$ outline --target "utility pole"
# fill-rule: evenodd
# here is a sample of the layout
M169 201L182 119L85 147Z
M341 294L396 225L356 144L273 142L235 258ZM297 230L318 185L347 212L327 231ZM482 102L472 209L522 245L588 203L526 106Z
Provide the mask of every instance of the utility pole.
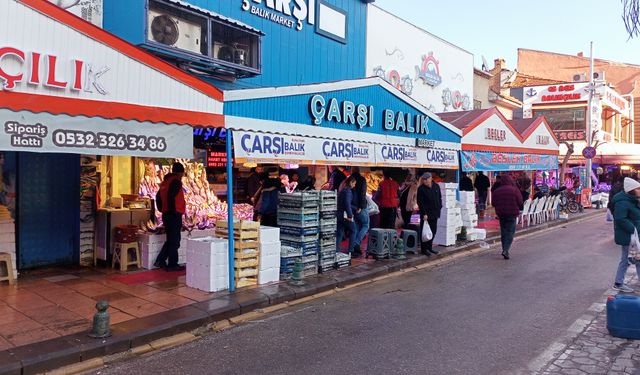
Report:
M593 129L592 122L593 116L592 105L592 101L595 90L594 73L593 44L593 40L590 43L590 59L589 82L589 99L588 99L586 139L587 147L592 146L593 141L592 136ZM586 168L586 188L591 189L592 187L591 175L592 167L592 159L587 159Z

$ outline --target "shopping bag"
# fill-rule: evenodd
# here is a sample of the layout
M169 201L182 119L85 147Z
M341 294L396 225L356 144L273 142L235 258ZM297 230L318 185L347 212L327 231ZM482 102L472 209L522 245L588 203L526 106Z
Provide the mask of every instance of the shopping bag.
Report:
M633 265L640 263L640 239L637 230L635 230L631 237L631 240L629 245L628 262Z
M403 228L405 224L403 219L402 216L401 211L398 207L396 210L396 214L395 229L399 229Z
M372 215L376 215L380 213L379 208L379 207L367 193L366 197L367 203L367 209L370 216Z
M610 209L607 209L606 216L606 221L609 222L613 222L614 220L613 215Z
M430 227L426 221L425 220L423 227L421 237L422 241L425 242L430 241L433 237L432 231L431 231Z

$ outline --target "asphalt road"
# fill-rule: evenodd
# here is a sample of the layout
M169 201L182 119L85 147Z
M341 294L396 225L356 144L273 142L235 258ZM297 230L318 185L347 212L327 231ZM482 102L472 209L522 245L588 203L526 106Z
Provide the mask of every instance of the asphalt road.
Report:
M510 374L526 372L527 364L541 353L595 302L599 301L612 282L619 252L613 243L611 225L601 216L515 241L510 261L503 260L498 250L468 258L437 270L422 270L353 289L278 312L260 321L251 322L170 350L114 365L94 373L107 374L444 374Z

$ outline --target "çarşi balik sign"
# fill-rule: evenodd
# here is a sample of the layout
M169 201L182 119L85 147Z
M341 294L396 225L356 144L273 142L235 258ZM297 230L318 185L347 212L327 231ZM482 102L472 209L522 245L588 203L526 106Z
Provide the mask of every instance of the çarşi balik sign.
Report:
M366 127L374 127L374 124L381 123L381 129L388 131L397 131L413 135L425 135L429 134L429 126L428 128L429 117L422 114L405 113L401 111L396 111L389 109L385 109L380 113L376 113L374 106L368 106L364 104L356 104L348 100L340 101L334 97L327 100L324 96L318 94L311 97L309 104L309 110L313 124L319 126L326 122L348 125L354 125L359 129Z
M300 32L303 28L303 21L307 20L310 25L315 24L315 18L316 0L242 0L241 9L259 17L289 28L294 28Z

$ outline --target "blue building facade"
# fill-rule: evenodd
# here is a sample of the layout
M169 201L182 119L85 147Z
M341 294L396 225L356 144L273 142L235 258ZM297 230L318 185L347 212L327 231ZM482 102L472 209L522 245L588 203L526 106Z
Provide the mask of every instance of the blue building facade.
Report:
M262 33L260 49L260 75L232 80L202 77L225 89L253 88L275 86L283 86L363 78L365 74L367 4L374 0L189 0L185 2L177 0L157 0L160 4L219 19L227 18L250 27ZM103 28L136 45L149 47L148 26L150 20L147 15L149 8L155 0L104 0L104 15Z

